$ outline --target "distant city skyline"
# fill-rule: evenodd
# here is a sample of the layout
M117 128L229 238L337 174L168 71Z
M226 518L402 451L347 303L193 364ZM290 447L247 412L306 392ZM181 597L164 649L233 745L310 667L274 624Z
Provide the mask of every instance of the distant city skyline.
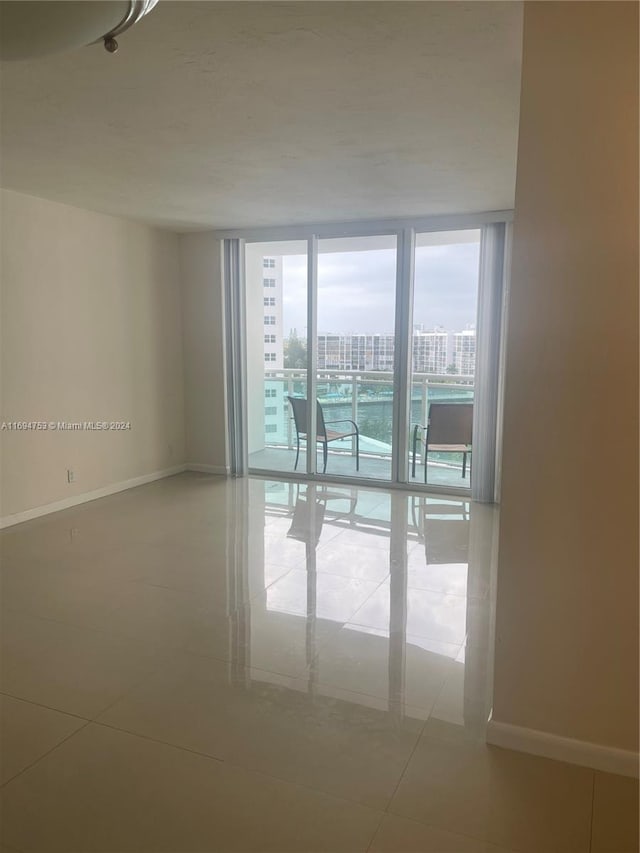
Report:
M320 254L318 258L318 333L392 333L394 322L396 259L395 250L383 249L364 252ZM460 331L476 324L479 248L478 242L420 247L416 249L413 325L422 325L425 330L439 327L451 331ZM307 257L294 255L283 257L283 331L286 338L294 328L300 337L306 337L307 310L306 304Z

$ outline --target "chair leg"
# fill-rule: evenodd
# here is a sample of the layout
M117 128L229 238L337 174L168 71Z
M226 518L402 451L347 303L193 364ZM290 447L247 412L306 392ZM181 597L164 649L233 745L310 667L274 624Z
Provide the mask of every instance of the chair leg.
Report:
M464 452L463 453L463 461L462 474L462 478L466 478L467 455L467 454L468 453Z
M326 473L328 454L328 442L324 441L326 442L323 442L323 473Z
M356 432L356 471L359 471L359 432Z
M412 519L414 526L418 531L419 527L416 509L416 498L412 496L411 501L411 511Z
M426 485L427 481L427 472L428 450L428 445L425 445L424 464L424 482Z
M416 468L416 451L418 428L417 423L414 427L413 434L412 457L412 478L415 478Z
M297 446L296 457L294 466L294 470L297 470L298 461L299 459L300 445L300 441L299 434L297 434Z

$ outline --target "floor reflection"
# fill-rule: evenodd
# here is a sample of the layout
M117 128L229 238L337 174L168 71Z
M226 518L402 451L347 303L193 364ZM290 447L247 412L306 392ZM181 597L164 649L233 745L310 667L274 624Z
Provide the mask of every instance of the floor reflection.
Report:
M350 700L438 722L481 737L490 707L491 688L492 612L491 594L496 509L457 499L331 486L254 480L237 486L248 490L242 501L249 509L236 528L233 545L237 558L227 564L235 575L228 587L250 593L229 612L238 638L233 662L254 670L270 670L295 678L295 688L319 697L349 692Z
M487 746L482 741L490 705L496 509L466 501L379 490L223 478L192 473L175 476L1 531L0 600L3 787L6 849L31 850L170 850L499 850L586 850L595 810L593 771ZM385 823L398 827L377 848L370 840ZM624 780L611 779L616 798ZM353 835L364 820L367 832Z
M138 737L219 759L223 767L239 767L379 809L387 807L419 742L431 735L444 742L482 740L490 696L491 607L495 509L465 501L381 490L274 482L250 478L234 480L190 474L155 483L2 532L2 603L3 664L0 670L0 693Z

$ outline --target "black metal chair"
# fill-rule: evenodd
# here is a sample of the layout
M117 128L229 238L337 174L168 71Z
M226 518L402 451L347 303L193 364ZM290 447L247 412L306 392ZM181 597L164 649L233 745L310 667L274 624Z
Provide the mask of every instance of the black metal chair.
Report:
M330 513L332 523L339 521L346 521L351 528L356 520L355 512L358 500L358 490L354 488L337 492L335 488L322 485L310 487L304 486L306 491L301 494L300 484L296 484L296 500L293 512L291 526L286 535L290 538L317 545L321 534L326 512ZM349 508L346 512L328 508L329 501L348 502Z
M317 409L316 422L316 441L322 444L323 452L323 473L326 473L328 454L328 446L330 442L350 437L355 437L356 459L356 470L359 471L359 429L355 421L348 419L343 419L332 421L325 421L322 408L316 400ZM299 459L301 439L307 440L308 430L308 411L306 398L287 396L292 408L296 432L297 449L294 470L296 470ZM341 423L350 423L353 428L350 432L344 432L327 429L328 424L334 425Z
M411 510L413 523L420 539L424 539L425 553L425 561L428 565L468 563L470 520L469 502L449 500L441 503L439 498L413 497L411 504Z
M451 452L462 453L463 458L462 477L466 478L467 457L471 456L472 448L473 403L434 403L430 404L427 425L415 424L413 432L412 474L415 479L417 446L419 437L421 437L425 448L424 478L427 482L427 460L429 452Z

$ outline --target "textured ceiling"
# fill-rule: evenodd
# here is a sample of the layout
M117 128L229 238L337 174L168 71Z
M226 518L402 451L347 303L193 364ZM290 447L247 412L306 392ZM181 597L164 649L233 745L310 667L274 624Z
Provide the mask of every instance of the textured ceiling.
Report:
M147 18L120 38L120 52L111 57L98 45L28 62L1 63L2 186L58 201L178 229L320 222L502 209L513 207L519 99L522 9L517 2L162 2Z

